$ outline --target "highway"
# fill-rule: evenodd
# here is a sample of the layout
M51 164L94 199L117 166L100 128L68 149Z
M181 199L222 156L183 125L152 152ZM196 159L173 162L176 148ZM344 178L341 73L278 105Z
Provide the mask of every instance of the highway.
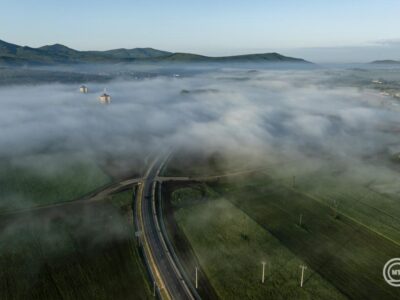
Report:
M136 228L139 234L140 241L146 261L145 261L154 282L154 293L161 299L175 299L179 300L184 299L196 300L200 298L192 283L184 280L188 276L183 276L181 266L177 259L176 255L172 254L168 248L168 237L164 234L160 227L159 218L156 208L156 194L155 190L157 182L172 181L200 181L217 180L224 177L237 175L250 172L254 172L254 170L248 170L219 175L198 177L160 177L159 174L162 167L167 160L168 156L156 158L150 165L142 178L136 178L125 180L102 187L80 199L61 202L19 210L4 212L0 216L13 215L37 211L60 208L66 206L77 205L105 200L107 196L137 185L137 191L134 211Z
M139 185L135 205L135 216L137 229L140 233L141 242L148 267L155 284L155 290L161 299L196 299L190 290L181 273L168 250L158 222L155 200L156 195L155 190L156 180L162 166L166 159L157 158L149 168L146 173L142 181Z
M102 187L84 197L78 199L23 209L5 212L0 214L2 217L22 214L61 208L69 206L91 203L105 200L107 196L138 185L134 212L135 216L136 227L140 234L141 243L148 268L155 283L155 287L154 292L162 299L187 299L194 300L200 298L194 296L183 278L177 265L169 251L165 241L166 237L164 237L161 231L156 212L156 198L155 187L157 179L162 182L162 178L158 178L161 167L166 161L166 157L161 158L157 158L148 168L143 178L136 178L125 180Z

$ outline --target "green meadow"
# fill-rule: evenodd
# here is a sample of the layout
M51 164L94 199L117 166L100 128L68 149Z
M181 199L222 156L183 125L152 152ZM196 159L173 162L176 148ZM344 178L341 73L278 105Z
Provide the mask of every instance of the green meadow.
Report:
M346 297L330 283L309 266L305 272L303 289L300 285L300 265L304 265L305 261L293 253L274 236L228 200L218 196L214 190L206 186L177 189L172 195L172 199L175 210L175 218L193 248L196 255L213 288L221 299L346 299ZM266 262L265 283L261 283L262 267L262 262Z
M400 242L395 230L388 225L396 226L393 216L398 216L396 209L391 210L391 203L387 195L383 195L371 190L364 190L363 202L356 201L362 187L346 188L337 184L332 190L320 176L309 179L310 185L326 187L317 192L308 190L305 178L296 180L293 188L293 177L277 178L263 174L210 183L198 188L184 188L176 191L171 195L175 206L175 218L190 242L210 281L219 295L224 298L241 299L245 298L262 299L269 297L276 299L336 299L344 298L365 299L398 299L400 291L391 287L382 278L382 268L388 259L399 256L400 250ZM260 285L261 263L264 259L268 263L269 277L264 285ZM302 263L307 266L304 288L299 288L299 267ZM340 204L331 200L332 194L341 195ZM379 201L386 198L386 202Z
M132 198L132 192L123 192L96 203L71 205L60 208L42 210L31 214L25 213L15 215L1 219L0 250L0 299L30 299L34 300L61 299L133 299L151 299L151 293L135 242L131 208Z
M80 158L59 157L48 159L48 157L39 156L37 157L32 157L29 163L14 161L8 161L4 160L0 162L0 211L14 210L72 200L82 197L98 188L111 182L111 178L92 160Z

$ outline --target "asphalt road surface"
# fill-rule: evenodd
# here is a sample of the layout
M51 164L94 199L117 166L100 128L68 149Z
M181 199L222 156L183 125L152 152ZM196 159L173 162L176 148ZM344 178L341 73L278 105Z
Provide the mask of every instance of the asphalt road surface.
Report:
M163 159L157 159L147 172L143 181L139 188L136 210L136 217L139 221L139 228L141 233L144 250L145 255L161 299L194 299L180 272L176 266L166 246L160 229L155 211L155 195L154 191L155 181L159 172L160 168L163 163Z

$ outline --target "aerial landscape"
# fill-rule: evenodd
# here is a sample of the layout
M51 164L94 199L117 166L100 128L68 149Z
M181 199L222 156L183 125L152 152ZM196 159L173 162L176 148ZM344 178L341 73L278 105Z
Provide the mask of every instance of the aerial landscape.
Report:
M183 2L97 1L55 3L47 0L39 2L4 0L0 13L0 300L91 299L291 299L400 299L400 67L399 4L396 0L373 1L309 1L300 7L296 1L257 1Z

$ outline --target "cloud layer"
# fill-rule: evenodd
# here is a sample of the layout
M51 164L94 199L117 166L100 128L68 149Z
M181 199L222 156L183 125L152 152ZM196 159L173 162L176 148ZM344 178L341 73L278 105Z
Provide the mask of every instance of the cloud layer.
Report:
M107 84L89 84L89 94L79 94L77 86L60 84L12 87L1 87L0 92L0 128L0 156L6 159L10 157L22 157L33 153L50 151L79 153L100 159L105 157L131 156L142 162L151 151L181 146L211 151L237 152L250 155L256 159L260 156L301 155L314 151L339 157L354 159L379 151L396 142L395 129L400 127L396 113L381 106L382 97L372 91L336 86L332 78L324 70L304 71L274 71L270 70L254 71L239 69L221 69L185 77L159 77L143 80L130 81L116 80ZM112 97L112 105L105 106L98 103L98 97L105 86Z

